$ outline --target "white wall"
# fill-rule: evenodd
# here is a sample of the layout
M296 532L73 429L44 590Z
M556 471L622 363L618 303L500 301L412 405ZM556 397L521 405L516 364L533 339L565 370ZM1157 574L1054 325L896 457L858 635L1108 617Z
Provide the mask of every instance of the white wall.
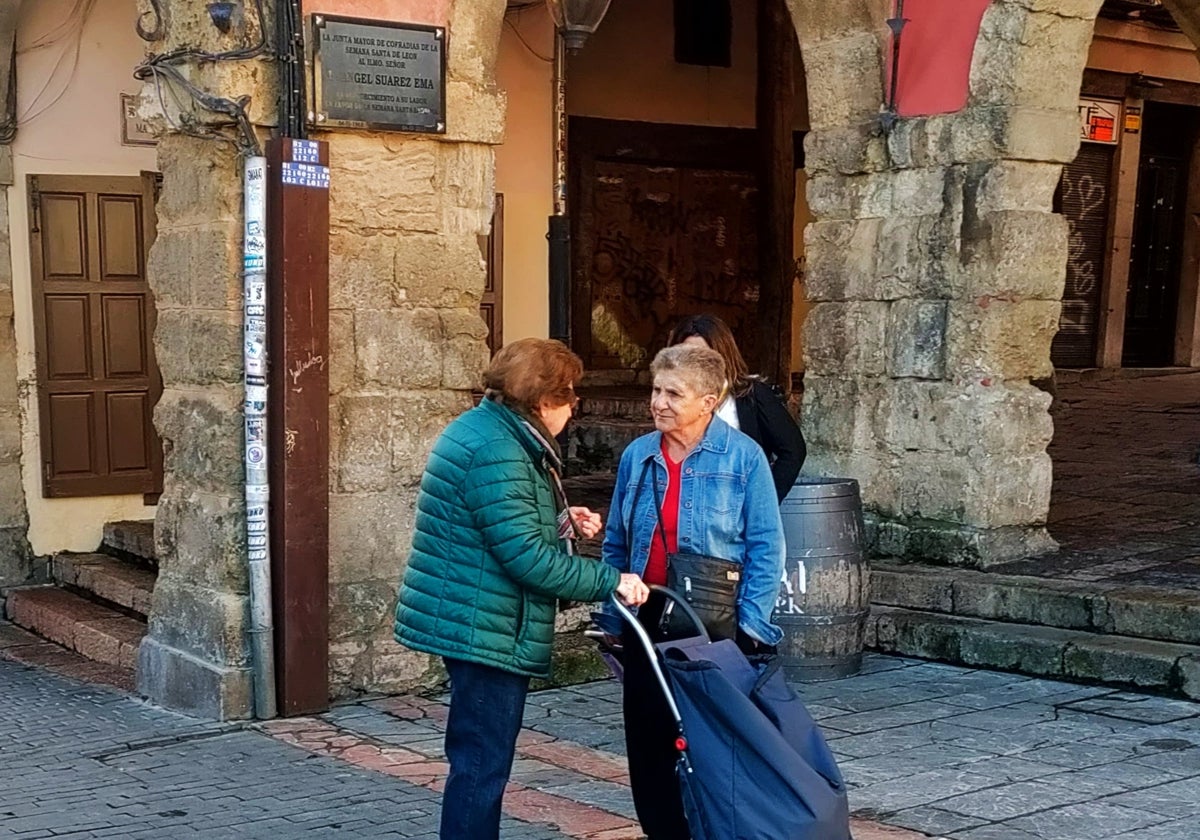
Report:
M23 4L17 32L18 130L13 144L15 183L9 189L16 341L22 424L22 474L30 520L29 539L35 553L43 555L62 550L87 551L97 548L105 521L152 518L155 508L143 506L141 495L48 500L42 496L29 241L27 176L32 174L133 175L157 168L154 148L121 146L120 92L136 92L140 86L131 76L132 68L144 57L143 43L133 30L137 16L135 0L95 0L82 31L69 32L50 46L33 48L38 41L60 30L74 4L71 0L38 0Z

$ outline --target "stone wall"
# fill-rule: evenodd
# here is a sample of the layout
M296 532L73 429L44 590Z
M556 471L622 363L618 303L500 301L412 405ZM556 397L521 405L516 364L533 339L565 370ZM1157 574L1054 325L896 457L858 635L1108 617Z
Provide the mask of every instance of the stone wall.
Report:
M138 673L140 690L160 704L219 718L247 716L251 703L249 657L244 636L248 611L242 448L243 435L241 333L241 166L232 145L170 134L159 141L159 163L165 179L158 203L158 232L147 267L159 313L154 344L165 387L154 416L164 446L164 489L157 508L155 530L159 568L148 637L142 642Z
M487 357L485 327L477 311L485 277L479 238L489 230L494 188L492 146L502 139L504 100L494 86L494 64L505 3L495 0L487 4L459 2L448 23L447 134L441 136L341 131L314 132L313 138L329 141L331 162L330 301L330 677L332 694L409 688L441 677L431 658L409 652L392 642L392 611L411 535L417 485L431 444L449 420L468 407ZM155 418L165 448L165 484L156 519L160 575L139 667L140 688L156 702L217 717L246 717L251 710L249 659L245 635L248 611L242 479L241 204L240 161L231 146L168 132L158 147L164 180L150 271L158 308L156 346L165 388ZM251 120L269 127L276 98L273 76L267 62L238 62L198 71L202 86L225 97L251 96ZM175 3L165 39L155 50L213 39L211 24Z
M4 589L33 580L41 569L35 563L27 538L28 521L21 470L20 400L18 390L10 244L11 233L7 187L13 183L11 146L3 145L0 149L0 618L4 613Z
M1051 486L1049 396L1030 383L1050 376L1049 347L1058 322L1066 259L1066 223L1050 206L1062 164L1072 159L1077 150L1076 99L1099 0L998 0L989 7L975 48L968 106L959 113L900 121L887 133L881 127L883 33L874 3L848 2L817 5L791 2L809 78L812 131L806 142L809 204L817 220L806 230L808 295L815 302L806 324L807 366L804 422L811 449L809 470L859 479L878 552L977 566L1052 549L1053 543L1044 530Z
M330 666L331 689L337 696L364 690L402 690L443 677L429 657L406 650L392 640L392 619L397 589L410 542L417 488L432 443L451 419L471 405L471 394L487 361L486 330L477 310L485 278L479 237L488 233L494 198L493 145L502 141L504 101L494 86L494 65L504 4L458 2L449 22L447 134L441 137L341 132L314 134L331 146L331 329Z
M246 631L248 616L243 456L242 285L242 160L232 142L189 136L164 123L157 156L164 181L157 205L157 233L147 268L157 308L155 347L164 389L154 415L164 450L164 488L156 511L155 532L159 570L147 635L140 648L138 689L156 703L208 717L237 718L251 715L252 693ZM275 117L276 87L273 65L262 58L248 61L198 62L184 65L191 82L203 90L232 99L249 95L249 117L256 126L269 126ZM235 39L253 40L256 22L250 14L226 37L213 26L202 4L167 3L163 39L150 45L157 54L185 46L215 51L232 49ZM213 126L229 121L198 108L172 114L175 127L187 122L194 131L224 131ZM158 102L153 84L145 95Z

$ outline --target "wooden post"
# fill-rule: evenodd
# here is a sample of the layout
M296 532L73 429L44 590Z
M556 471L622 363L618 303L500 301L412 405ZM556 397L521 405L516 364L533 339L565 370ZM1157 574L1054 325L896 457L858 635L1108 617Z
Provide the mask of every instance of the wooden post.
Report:
M1097 365L1102 368L1119 368L1122 362L1127 297L1140 161L1141 128L1136 131L1123 130L1114 163L1115 172L1113 182L1115 197L1111 205L1108 238L1110 250L1105 268L1106 274L1101 289L1097 346ZM1136 109L1139 116L1144 112L1144 100L1129 97L1124 102L1124 112L1129 115L1131 109Z
M278 707L281 716L305 715L328 708L328 692L329 414L329 145L323 142L279 138L272 140L268 151L269 303L269 371L270 521Z
M791 360L791 330L795 265L793 249L793 220L795 200L794 133L794 89L795 65L798 49L795 29L784 0L758 0L758 36L756 116L760 153L759 181L761 194L759 327L757 370L786 390L790 390Z

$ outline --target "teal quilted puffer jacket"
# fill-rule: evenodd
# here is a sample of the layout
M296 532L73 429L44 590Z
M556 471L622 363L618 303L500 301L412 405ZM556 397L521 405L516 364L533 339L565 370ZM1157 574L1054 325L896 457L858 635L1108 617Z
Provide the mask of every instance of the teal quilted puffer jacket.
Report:
M452 422L434 445L421 484L412 549L400 589L395 625L395 640L414 650L470 661L529 676L548 677L557 600L598 601L615 592L620 573L607 564L567 554L557 536L557 508L547 466L548 453L513 410L487 399Z

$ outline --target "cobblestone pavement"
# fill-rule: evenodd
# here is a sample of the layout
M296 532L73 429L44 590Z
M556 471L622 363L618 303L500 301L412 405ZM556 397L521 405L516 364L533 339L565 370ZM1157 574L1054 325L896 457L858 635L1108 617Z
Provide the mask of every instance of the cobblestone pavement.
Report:
M44 670L0 659L0 837L259 838L435 838L439 791L447 770L440 748L446 708L441 700L410 697L367 698L315 717L248 725L201 722L147 706L110 687L83 684ZM869 656L862 675L803 687L802 694L824 728L851 788L856 840L903 840L933 835L960 840L1195 840L1200 817L1200 706L1162 698L881 656ZM506 796L503 838L625 840L638 837L628 792L617 685L609 681L531 694L511 787Z
M1047 576L1082 581L1102 581L1200 590L1200 376L1200 372L1175 375L1076 382L1059 386L1052 409L1056 433L1049 449L1053 460L1054 478L1049 527L1063 550L1047 557L994 567L993 571Z

